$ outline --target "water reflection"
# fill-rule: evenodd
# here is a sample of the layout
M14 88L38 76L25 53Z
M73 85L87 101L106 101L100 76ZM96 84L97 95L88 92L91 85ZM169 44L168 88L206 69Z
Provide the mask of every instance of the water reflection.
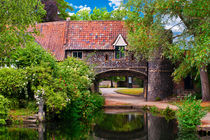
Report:
M167 121L162 117L158 116L154 116L148 113L142 112L132 112L130 113L123 113L111 114L99 113L93 117L92 121L90 122L75 121L71 122L61 122L59 123L55 122L44 124L40 124L37 126L32 126L28 125L24 126L16 126L0 127L0 140L46 140L50 139L57 140L78 140L82 139L86 140L106 140L104 139L113 140L176 140L174 139L183 140L195 140L200 139L198 135L194 133L184 133L178 132L177 125L175 120L171 120Z
M174 140L176 137L177 132L177 128L176 121L175 120L171 120L167 121L165 118L161 117L153 116L150 114L147 115L148 125L148 139L151 140Z
M117 140L122 140L135 139L146 136L146 126L144 120L144 115L134 114L105 114L102 120L98 121L94 128L95 137L100 138L110 139Z

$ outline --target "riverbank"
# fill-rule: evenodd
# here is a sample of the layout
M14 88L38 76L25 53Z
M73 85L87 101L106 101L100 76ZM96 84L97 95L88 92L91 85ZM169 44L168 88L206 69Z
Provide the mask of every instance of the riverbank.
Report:
M137 96L132 96L119 94L114 91L117 89L109 88L101 88L102 95L105 97L105 105L103 105L107 108L141 108L145 106L155 106L159 109L165 109L168 107L173 110L177 110L178 108L177 106L173 105L166 101L157 101L149 102L144 100L143 95ZM210 131L210 112L208 112L206 116L202 118L201 123L202 121L202 125L198 126L198 130L209 131Z

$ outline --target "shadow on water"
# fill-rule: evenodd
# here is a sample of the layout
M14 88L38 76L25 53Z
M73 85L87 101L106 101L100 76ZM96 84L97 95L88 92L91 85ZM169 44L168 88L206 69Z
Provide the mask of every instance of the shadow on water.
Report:
M178 132L176 120L171 120L167 121L165 118L158 116L153 116L152 114L141 111L128 110L122 111L124 110L116 110L112 111L106 111L106 113L102 112L95 114L91 122L74 121L64 122L53 122L44 124L40 124L36 126L32 126L28 125L0 127L0 140L46 140L50 139L55 140L87 140L106 140L104 139L113 140L177 140L196 140L201 138L195 133L184 133Z

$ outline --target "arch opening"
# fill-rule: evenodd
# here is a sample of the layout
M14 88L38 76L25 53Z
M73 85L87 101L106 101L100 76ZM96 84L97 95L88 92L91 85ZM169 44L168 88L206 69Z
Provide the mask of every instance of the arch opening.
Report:
M94 92L99 92L99 86L103 87L103 86L104 85L98 84L105 79L106 83L110 82L109 86L104 86L104 87L117 87L138 88L143 88L143 94L144 98L146 98L148 89L147 87L148 87L147 75L144 73L139 71L133 70L113 70L113 69L111 70L103 71L96 74L95 80L94 83ZM124 80L119 81L121 82L113 83L114 82L112 77L119 77ZM135 83L140 82L141 82L140 86L139 86ZM138 78L138 82L137 80Z

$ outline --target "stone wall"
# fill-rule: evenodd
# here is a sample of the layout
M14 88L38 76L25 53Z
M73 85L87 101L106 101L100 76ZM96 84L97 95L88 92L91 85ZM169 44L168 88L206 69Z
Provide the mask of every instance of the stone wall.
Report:
M170 62L169 61L158 56L154 58L153 59L153 60L148 62L144 61L137 61L139 60L133 58L132 55L126 54L125 58L119 59L115 59L115 55L114 50L100 50L96 51L86 50L81 50L83 53L83 57L82 59L86 61L90 64L93 65L96 73L95 86L95 90L98 91L99 84L99 80L102 79L113 76L127 76L136 77L141 79L144 80L144 94L147 99L148 100L152 101L160 99L163 99L173 94L173 83L171 75L172 73L173 68ZM67 56L72 56L72 51L66 51Z
M115 55L114 50L100 50L96 51L86 50L81 50L83 53L83 60L87 61L90 64L94 66L96 73L96 74L105 73L111 70L112 71L116 71L116 76L121 75L126 74L129 76L136 75L135 72L138 73L138 72L142 74L143 75L147 76L147 62L145 61L139 61L136 59L135 58L133 59L132 55L126 54L127 55L123 58L119 59L115 59ZM72 56L72 52L74 51L66 51L67 56ZM123 70L126 73L122 73ZM132 71L134 72L132 75ZM123 75L125 76L127 75Z
M170 62L164 59L156 59L152 61L149 61L148 64L148 93L147 100L153 101L156 100L163 99L173 94L173 83L171 75L172 73L172 66Z

